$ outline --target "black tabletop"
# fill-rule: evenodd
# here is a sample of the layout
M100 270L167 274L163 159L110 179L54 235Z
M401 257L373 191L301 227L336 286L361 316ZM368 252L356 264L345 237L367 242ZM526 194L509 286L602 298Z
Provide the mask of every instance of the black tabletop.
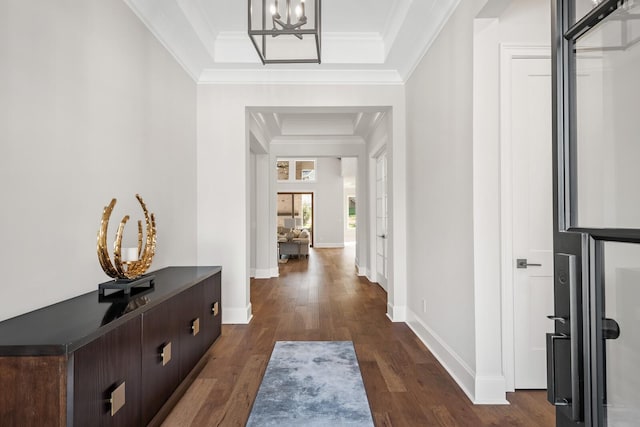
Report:
M97 290L59 303L0 322L0 356L57 355L67 354L122 324L129 319L138 315L187 288L221 271L221 267L168 267L149 274L154 276L154 284L152 288L143 287L135 288L130 297L126 297L121 291L114 292L106 291L106 297L101 297Z

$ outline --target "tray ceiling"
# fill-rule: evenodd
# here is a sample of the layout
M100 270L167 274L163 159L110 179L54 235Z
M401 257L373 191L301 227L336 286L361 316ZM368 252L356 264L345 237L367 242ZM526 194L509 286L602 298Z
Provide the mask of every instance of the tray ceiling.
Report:
M193 78L198 83L246 83L251 82L294 83L404 83L460 0L322 0L322 64L262 65L247 35L247 0L124 0L128 5Z

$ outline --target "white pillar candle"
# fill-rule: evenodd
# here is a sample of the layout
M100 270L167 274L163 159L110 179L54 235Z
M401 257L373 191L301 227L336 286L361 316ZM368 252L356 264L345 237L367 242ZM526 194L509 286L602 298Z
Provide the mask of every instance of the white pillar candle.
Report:
M138 259L138 248L134 247L132 248L122 248L121 255L121 260L125 262L130 262L137 261Z

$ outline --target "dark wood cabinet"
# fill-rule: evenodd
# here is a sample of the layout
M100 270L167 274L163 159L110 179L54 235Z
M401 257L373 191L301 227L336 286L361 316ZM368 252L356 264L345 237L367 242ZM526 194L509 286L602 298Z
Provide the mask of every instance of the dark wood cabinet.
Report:
M222 310L220 301L221 301L221 275L216 275L207 279L203 282L204 288L204 292L203 321L205 326L203 328L203 335L204 344L206 348L210 347L221 332L221 324Z
M200 358L204 351L204 343L203 339L204 331L204 327L202 305L202 301L204 297L204 289L203 282L184 292L178 296L180 309L178 322L179 326L180 360L180 373L182 377L186 376L195 365Z
M179 397L175 389L185 389L184 381L199 361L201 367L207 350L220 334L221 312L221 267L169 267L155 272L155 287L131 297L116 294L100 298L97 292L92 292L0 323L0 426L40 425L45 426L135 426L157 424Z
M142 417L144 426L149 422L171 395L181 381L178 356L176 352L179 348L178 315L174 309L172 301L168 301L144 313L142 317L143 326L142 335L142 390L153 390L143 402Z
M77 350L73 355L74 374L73 381L73 424L77 426L140 426L141 410L140 355L141 317L138 316ZM112 398L119 386L124 392L124 401Z

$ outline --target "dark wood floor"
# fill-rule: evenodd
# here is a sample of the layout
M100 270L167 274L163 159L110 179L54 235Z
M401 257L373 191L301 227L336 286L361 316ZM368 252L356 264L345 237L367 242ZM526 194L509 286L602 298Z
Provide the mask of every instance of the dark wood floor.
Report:
M250 411L274 344L278 340L350 340L354 343L376 426L555 426L554 409L546 401L544 391L515 392L507 395L511 405L490 406L480 405L474 406L422 343L405 324L391 322L386 316L386 293L377 285L355 275L353 249L313 249L309 259L292 260L281 266L279 279L251 280L251 299L254 317L249 325L223 325L222 335L210 349L210 360L165 422L163 426L244 426Z

